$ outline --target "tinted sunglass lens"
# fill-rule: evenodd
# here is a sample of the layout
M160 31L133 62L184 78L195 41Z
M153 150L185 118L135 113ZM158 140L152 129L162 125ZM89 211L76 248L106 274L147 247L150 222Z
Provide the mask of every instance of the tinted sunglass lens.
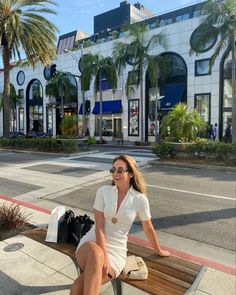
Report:
M115 172L114 168L111 168L109 171L110 173L114 173Z
M124 170L122 169L117 169L117 172L118 174L122 174Z

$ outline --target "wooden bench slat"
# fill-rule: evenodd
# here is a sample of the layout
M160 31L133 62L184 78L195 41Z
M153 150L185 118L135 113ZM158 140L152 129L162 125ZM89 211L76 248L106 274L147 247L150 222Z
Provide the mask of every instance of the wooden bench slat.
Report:
M151 277L155 278L155 281L157 281L173 289L183 293L192 285L188 285L188 288L182 286L177 283L179 282L174 282L168 279L168 277L163 278L162 276L159 276L160 272L154 271L151 269L149 269L149 277Z
M156 260L165 262L170 261L175 261L177 264L182 265L196 271L197 272L199 272L202 266L199 264L194 263L175 256L171 256L167 258L163 259L163 257L158 256L155 254L154 253L153 249L138 245L132 242L128 241L128 251L131 253L136 253L136 255L138 255L137 252L140 252L142 255L142 257L152 256L150 258L156 261Z
M171 267L168 265L157 264L157 263L144 259L145 262L147 266L151 268L156 269L166 274L170 275L183 281L187 282L191 284L194 280L197 274L196 272L195 275L186 273L187 272L182 272L179 268L175 268Z
M161 278L165 279L167 281L171 282L176 285L181 287L187 289L191 287L191 284L189 283L174 277L164 273L152 268L148 268L149 273Z
M123 275L122 273L119 277L120 280L132 286L149 293L150 294L157 295L183 295L185 292L185 290L183 291L178 290L167 285L162 283L159 280L157 285L157 277L150 274L148 278L148 280L139 281L131 280L126 279Z

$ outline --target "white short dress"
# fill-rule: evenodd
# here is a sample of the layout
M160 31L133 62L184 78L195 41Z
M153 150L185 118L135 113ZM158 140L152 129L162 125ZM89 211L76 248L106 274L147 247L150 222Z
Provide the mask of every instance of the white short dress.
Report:
M110 264L116 275L117 278L124 268L126 262L127 244L128 234L136 215L143 221L151 219L150 208L148 198L131 187L122 202L117 212L117 208L118 192L117 187L112 185L110 186L104 186L98 189L93 208L104 213L105 223L105 229L104 227L106 244ZM78 250L80 246L89 241L96 241L95 226L93 226L91 230L82 238L76 250ZM115 217L117 221L115 224L110 220Z

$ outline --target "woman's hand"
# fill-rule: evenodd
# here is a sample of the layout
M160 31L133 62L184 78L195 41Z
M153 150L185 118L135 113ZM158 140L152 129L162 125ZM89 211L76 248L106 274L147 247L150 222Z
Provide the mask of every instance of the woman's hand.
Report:
M104 278L108 276L109 271L111 267L110 268L110 263L108 257L105 257L104 262L103 268L102 271L102 277Z
M169 251L160 249L161 250L157 251L157 254L162 257L167 257L171 255Z

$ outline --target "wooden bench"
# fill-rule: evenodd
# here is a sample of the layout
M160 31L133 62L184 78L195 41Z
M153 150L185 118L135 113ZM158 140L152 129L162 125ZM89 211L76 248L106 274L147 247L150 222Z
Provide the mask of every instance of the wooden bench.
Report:
M126 283L146 292L155 295L170 295L193 294L193 293L207 267L193 263L174 256L163 258L154 253L152 249L135 244L131 242L128 242L128 255L132 255L142 256L148 268L149 275L147 280L141 281L128 280L121 274L118 278L111 281L115 295L122 295L122 282ZM23 235L69 256L74 263L78 272L79 267L75 255L75 246L71 244L51 243L45 242L47 230L46 228L38 228L26 231L22 233Z

